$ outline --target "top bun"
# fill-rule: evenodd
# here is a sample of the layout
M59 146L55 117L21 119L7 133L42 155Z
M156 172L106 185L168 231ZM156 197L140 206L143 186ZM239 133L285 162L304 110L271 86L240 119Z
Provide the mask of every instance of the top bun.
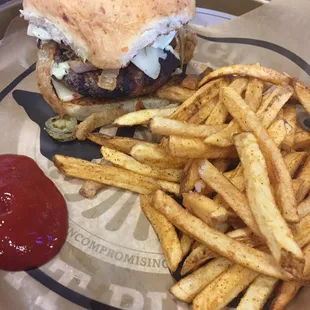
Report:
M62 42L71 47L82 59L87 60L97 67L103 69L118 69L127 65L130 60L143 48L153 43L159 35L168 33L181 27L192 19L195 14L195 0L135 0L131 1L125 0L53 0L47 1L37 0L24 0L23 4L24 8L21 12L29 22L46 30L55 42Z

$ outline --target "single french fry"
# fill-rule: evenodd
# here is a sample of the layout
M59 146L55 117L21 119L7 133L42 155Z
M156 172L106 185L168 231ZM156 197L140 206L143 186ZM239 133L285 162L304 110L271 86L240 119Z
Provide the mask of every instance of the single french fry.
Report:
M253 280L260 274L248 268L239 265L235 265L231 267L212 282L199 294L194 298L193 303L193 310L220 310L224 308L231 301L241 293L246 287L250 285Z
M272 183L274 186L278 204L286 221L291 222L298 222L299 218L297 212L297 208L295 196L293 189L291 178L280 151L253 111L248 107L246 103L233 89L227 88L222 88L223 100L230 113L239 123L243 130L250 131L255 135L266 160Z
M199 158L203 159L205 158L209 159L228 158L234 158L237 156L234 147L223 148L205 144L202 140L194 138L186 138L175 136L169 136L169 147L171 155L176 157L189 158Z
M297 202L297 203L301 203L302 200L306 197L309 192L310 188L310 154L305 161L298 174L296 179L298 180L302 180L303 182L300 187L298 191L298 197L296 198Z
M124 153L129 154L132 148L133 147L138 144L140 145L143 144L143 145L153 149L157 147L157 144L138 139L125 137L114 137L107 135L99 133L91 133L87 135L88 139L97 144L109 148L117 150Z
M210 81L214 79L230 75L237 75L253 77L257 78L263 81L272 83L277 85L283 83L290 83L291 79L288 75L275 71L275 70L260 66L259 64L246 65L238 64L220 68L210 73L205 77L202 80L199 85L200 87Z
M156 91L156 96L159 98L167 100L174 102L182 103L195 94L195 91L187 88L176 85L164 85Z
M148 165L157 167L162 168L183 168L188 159L178 158L174 157L169 154L162 148L158 146L141 144L136 144L138 145L133 146L130 151L130 155L134 158L140 162Z
M88 133L90 133L95 129L111 123L117 118L126 113L126 112L123 108L119 107L103 111L93 113L77 126L76 131L76 136L78 140L85 140L87 137Z
M296 106L295 104L292 104L288 105L283 108L284 114L283 118L286 122L287 126L287 130L285 139L282 143L281 145L282 149L289 151L293 148L295 142L296 122Z
M80 159L59 155L55 155L53 158L54 165L65 175L86 180L90 180L109 185L125 189L142 194L150 194L160 187L156 180L152 178L144 176L138 174L124 169L111 166L104 166L96 164Z
M228 112L225 106L222 101L221 96L218 102L208 117L205 123L206 124L224 124L226 119L228 115ZM245 90L248 83L248 79L246 78L237 78L228 86L234 88L240 95Z
M310 196L309 196L299 204L297 208L299 216L301 219L310 214Z
M165 136L173 135L178 136L198 138L204 138L210 136L226 127L224 124L220 125L203 125L189 124L179 121L156 116L152 120L150 124L150 130L153 134L157 134Z
M270 310L285 310L287 306L294 298L295 297L302 286L301 284L295 281L288 282L284 281L286 282L282 282L277 291L276 296L270 308Z
M258 227L254 217L249 206L245 195L240 191L221 173L207 160L204 160L200 168L200 175L203 180L212 188L219 194L223 197L226 202L247 225L249 227L259 236L262 235Z
M293 148L298 151L299 150L307 150L310 146L310 132L309 132L298 126L296 128L294 145Z
M304 258L301 250L295 241L293 235L285 221L282 217L274 199L268 175L267 165L256 139L252 133L242 133L234 137L235 143L244 171L244 175L246 182L246 191L249 204L256 221L262 234L264 235L269 248L272 254L281 266L286 270L294 275L301 276L304 266Z
M213 260L206 265L198 269L172 286L170 289L171 294L175 296L179 300L189 303L209 284L229 268L232 264L232 262L225 258L220 257Z
M302 82L298 81L297 81L294 86L294 89L299 101L307 112L310 113L310 89L303 84Z
M187 122L193 124L203 124L209 116L217 104L219 100L218 96L214 98L213 98L202 105L199 110L188 119Z
M152 207L152 195L140 195L140 202L141 208L154 229L158 237L166 259L168 267L173 273L177 268L182 259L183 255L181 245L174 227L165 216Z
M259 275L253 282L249 287L240 302L236 309L237 310L262 310L267 300L273 291L279 279L263 275Z
M142 164L130 156L124 153L111 149L104 147L101 148L101 153L103 157L106 161L110 162L115 166L123 168L137 173L143 175L152 177L156 179L160 179L169 181L174 182L178 182L181 180L181 176L182 170L178 169L164 169L153 167L143 164Z
M261 103L262 99L264 84L262 81L256 78L250 78L247 87L245 94L245 100L251 109L255 112L257 111Z
M183 257L187 255L187 254L191 248L192 244L194 243L194 239L193 239L187 235L186 234L182 234L182 236L180 240L181 247L182 249Z
M176 196L180 196L181 194L180 189L180 185L177 183L172 182L164 180L161 180L157 179L156 181L159 185L162 190L166 192L168 192L175 195Z
M293 153L289 153L284 156L283 157L288 170L292 178L294 177L298 169L305 160L308 154L305 152L291 152Z
M283 141L285 140L287 131L286 124L284 120L282 119L278 119L280 120L277 120L273 123L271 125L268 129L268 132L270 136L274 142L277 146L280 146Z
M113 125L121 127L122 126L132 126L146 124L153 118L157 116L160 117L169 117L172 113L176 111L177 107L165 107L167 108L157 109L149 109L132 112L124 115L116 119L113 123Z
M93 181L87 180L86 180L82 186L79 191L79 194L85 198L91 198L95 197L100 190L105 187L105 185L101 183ZM100 163L102 165L109 164L103 158Z
M166 216L170 222L183 232L191 236L195 239L209 247L212 250L238 264L246 266L258 272L278 278L286 280L291 279L292 276L279 267L272 256L241 243L216 230L211 228L199 219L185 210L173 199L158 189L155 193L153 198L154 206L157 210Z
M207 84L202 87L192 96L180 105L176 111L172 114L170 118L183 121L187 121L189 119L205 104L206 104L211 100L218 96L219 92L219 87L229 84L228 83L225 78L221 78L223 79L218 79Z
M299 223L297 223L292 226L292 230L294 235L294 238L297 243L301 248L310 243L310 215L307 215L301 219Z
M226 222L227 218L228 218L229 214L226 209L222 207L217 205L213 200L205 196L200 195L196 193L183 193L183 204L186 208L188 210L193 214L199 218L210 226L214 227L218 223L222 223Z
M181 193L186 193L194 189L196 184L199 180L200 179L199 172L198 172L200 160L192 159L188 161L188 164L184 169L183 175L180 183Z
M220 172L224 173L228 168L230 164L231 163L229 159L214 159L213 161L212 159L212 163Z

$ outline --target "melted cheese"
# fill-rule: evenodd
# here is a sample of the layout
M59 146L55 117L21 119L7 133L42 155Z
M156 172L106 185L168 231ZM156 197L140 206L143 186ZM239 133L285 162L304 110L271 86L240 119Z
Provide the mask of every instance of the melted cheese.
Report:
M51 40L52 38L52 36L44 29L40 27L38 27L32 24L29 24L27 31L27 33L29 36L33 36L39 38L37 39L46 40Z
M54 79L52 79L52 82L55 89L56 93L60 100L65 102L67 101L71 101L75 99L79 99L79 98L83 97L83 96L69 89L59 82Z
M59 80L63 79L64 76L68 74L70 67L68 62L62 62L60 63L54 63L52 69L52 76L56 77Z

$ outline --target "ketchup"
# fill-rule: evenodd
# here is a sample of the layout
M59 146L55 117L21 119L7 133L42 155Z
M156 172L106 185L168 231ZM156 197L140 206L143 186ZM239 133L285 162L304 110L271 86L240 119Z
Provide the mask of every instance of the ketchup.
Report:
M15 155L0 155L0 269L11 271L18 271L30 269L43 265L57 254L66 240L68 225L68 213L65 200L52 181L47 178L43 172L31 158L25 156Z

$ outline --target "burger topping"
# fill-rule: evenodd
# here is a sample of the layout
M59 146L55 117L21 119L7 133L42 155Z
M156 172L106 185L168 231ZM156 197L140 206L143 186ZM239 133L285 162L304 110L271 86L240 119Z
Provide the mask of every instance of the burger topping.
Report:
M116 89L117 85L117 78L119 74L119 70L103 70L101 74L98 79L98 83L97 85L101 88L112 91Z
M52 75L58 79L59 80L63 79L63 78L68 72L70 67L68 62L62 62L60 63L54 62L52 69Z
M29 25L27 31L27 35L37 37L38 39L45 40L51 40L52 38L52 37L44 28L35 26L36 25L30 24Z
M56 80L57 79L52 79L52 82L56 93L59 99L64 102L70 101L81 98L82 97L84 97L78 93L71 90L61 83Z

